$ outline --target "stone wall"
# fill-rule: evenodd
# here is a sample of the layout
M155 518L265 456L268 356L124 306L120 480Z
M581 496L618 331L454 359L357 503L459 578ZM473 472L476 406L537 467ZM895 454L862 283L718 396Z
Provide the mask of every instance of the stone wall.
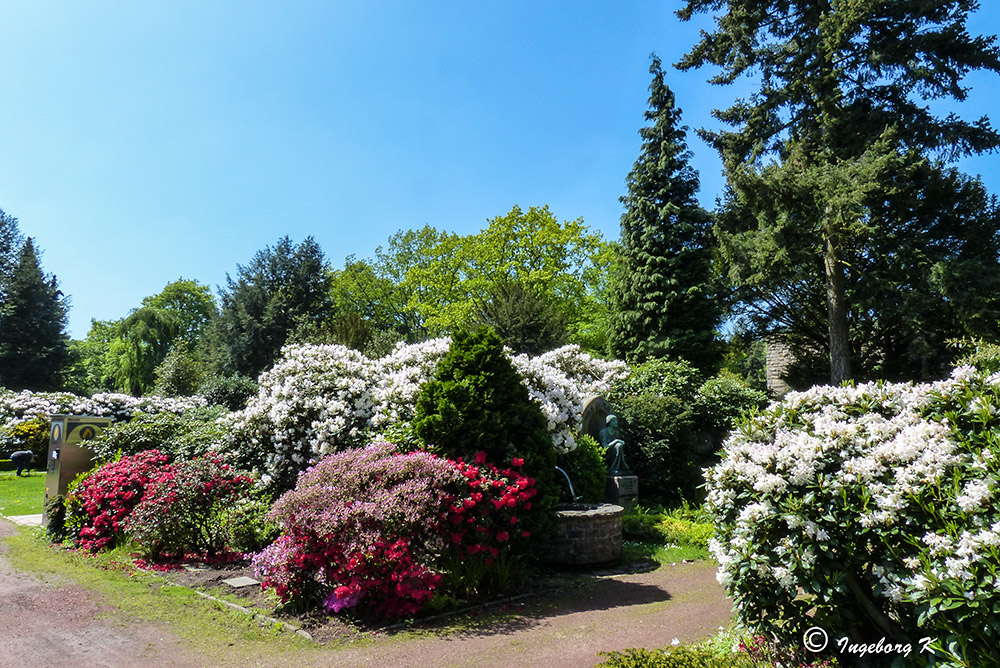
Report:
M766 378L767 392L770 398L779 399L791 390L790 386L784 381L783 377L787 370L795 360L794 353L788 345L776 339L768 339L765 344L766 348Z
M622 552L622 520L625 508L612 504L567 504L556 509L556 521L541 558L544 562L572 565L599 564L611 562L620 559Z

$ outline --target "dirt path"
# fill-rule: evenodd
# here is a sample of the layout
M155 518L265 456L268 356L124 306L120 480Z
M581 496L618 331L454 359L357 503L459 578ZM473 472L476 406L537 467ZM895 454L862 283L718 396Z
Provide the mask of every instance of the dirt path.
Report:
M599 661L598 652L638 647L664 647L677 637L682 643L707 637L730 621L731 604L716 581L713 565L681 564L647 573L602 578L590 587L571 591L554 601L527 605L516 613L465 627L461 632L429 629L418 634L388 635L360 644L262 656L242 656L237 646L228 650L231 666L342 668L366 667L395 668L422 666L449 668L498 668L508 666L543 666L547 668L591 668ZM188 668L215 665L189 649L165 627L137 622L125 624L106 613L113 609L73 583L46 582L13 569L0 548L0 668L162 667ZM14 528L0 519L0 538L12 534Z
M103 603L89 591L68 582L48 582L13 568L6 557L6 546L0 541L0 668L128 668L141 666L145 668L202 668L204 660L185 649L181 641L162 628L145 623L131 623L126 627L116 623L110 613L114 608ZM0 540L17 531L7 520L0 520Z

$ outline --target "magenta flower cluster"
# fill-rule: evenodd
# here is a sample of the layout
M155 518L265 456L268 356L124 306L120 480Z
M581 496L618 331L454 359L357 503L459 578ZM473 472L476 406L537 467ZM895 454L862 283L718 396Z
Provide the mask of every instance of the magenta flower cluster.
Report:
M283 536L253 559L255 570L265 587L273 589L283 602L304 607L320 604L333 613L351 609L383 618L418 612L440 588L447 564L491 564L528 536L520 529L518 515L530 511L535 482L509 468L502 472L479 456L473 464L448 460L426 452L398 453L394 445L382 443L329 456L300 476L296 487L278 500L270 516L282 526Z

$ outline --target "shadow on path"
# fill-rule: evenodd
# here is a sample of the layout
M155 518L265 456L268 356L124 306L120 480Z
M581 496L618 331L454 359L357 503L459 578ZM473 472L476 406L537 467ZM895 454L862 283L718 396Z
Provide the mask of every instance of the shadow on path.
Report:
M666 602L672 598L671 594L658 585L607 578L582 584L557 594L553 600L532 599L529 603L519 605L509 604L480 612L475 610L470 613L415 627L411 630L432 634L446 639L461 640L476 637L503 636L550 624L553 618L571 614L605 612L620 608ZM462 624L457 628L453 625L460 620Z

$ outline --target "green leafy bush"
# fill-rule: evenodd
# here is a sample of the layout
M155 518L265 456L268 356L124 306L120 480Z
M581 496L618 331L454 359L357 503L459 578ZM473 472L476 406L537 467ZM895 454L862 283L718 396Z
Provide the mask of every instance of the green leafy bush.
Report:
M627 510L623 518L623 538L627 540L647 543L696 547L706 549L714 531L710 516L699 510L694 510L687 506L667 511L636 506Z
M762 407L767 401L764 394L749 387L745 382L727 371L706 380L686 361L650 360L635 367L627 380L617 385L609 398L619 418L626 447L626 459L640 480L640 498L644 501L673 507L682 501L699 501L703 495L700 489L703 482L702 469L717 462L716 452L738 417Z
M576 448L568 452L557 454L557 465L565 471L569 477L578 499L571 499L569 489L560 473L557 478L560 492L559 498L561 502L579 501L589 503L604 502L606 490L607 467L605 461L604 451L593 437L586 435L576 437Z
M198 389L198 394L204 397L208 404L222 406L231 411L242 410L246 405L249 398L257 394L258 388L257 382L250 377L238 374L226 376L218 375L211 377L204 381Z
M273 504L270 495L256 490L247 490L226 507L221 509L215 518L221 531L227 536L227 547L234 551L246 553L255 553L259 552L276 540L280 533L280 527L267 516Z
M217 421L227 411L219 406L194 408L180 415L166 412L158 413L137 413L130 421L115 423L90 443L98 459L109 461L119 454L132 455L155 448L172 459L184 460L201 456L208 452L209 448L223 438L225 430Z
M549 520L548 513L559 495L555 477L556 455L547 427L547 421L538 404L532 401L520 377L505 354L499 337L490 329L483 327L473 332L461 332L455 335L448 352L438 365L434 379L425 383L417 398L414 428L419 439L446 457L472 461L478 451L485 452L486 461L500 463L523 458L523 474L534 478L538 496L528 516L523 518L530 531L537 535L543 533L544 526Z
M767 403L766 393L751 387L742 379L727 371L723 371L716 376L705 381L696 391L694 411L700 428L712 432L721 446L721 440L735 424L741 416L747 416L764 407Z

